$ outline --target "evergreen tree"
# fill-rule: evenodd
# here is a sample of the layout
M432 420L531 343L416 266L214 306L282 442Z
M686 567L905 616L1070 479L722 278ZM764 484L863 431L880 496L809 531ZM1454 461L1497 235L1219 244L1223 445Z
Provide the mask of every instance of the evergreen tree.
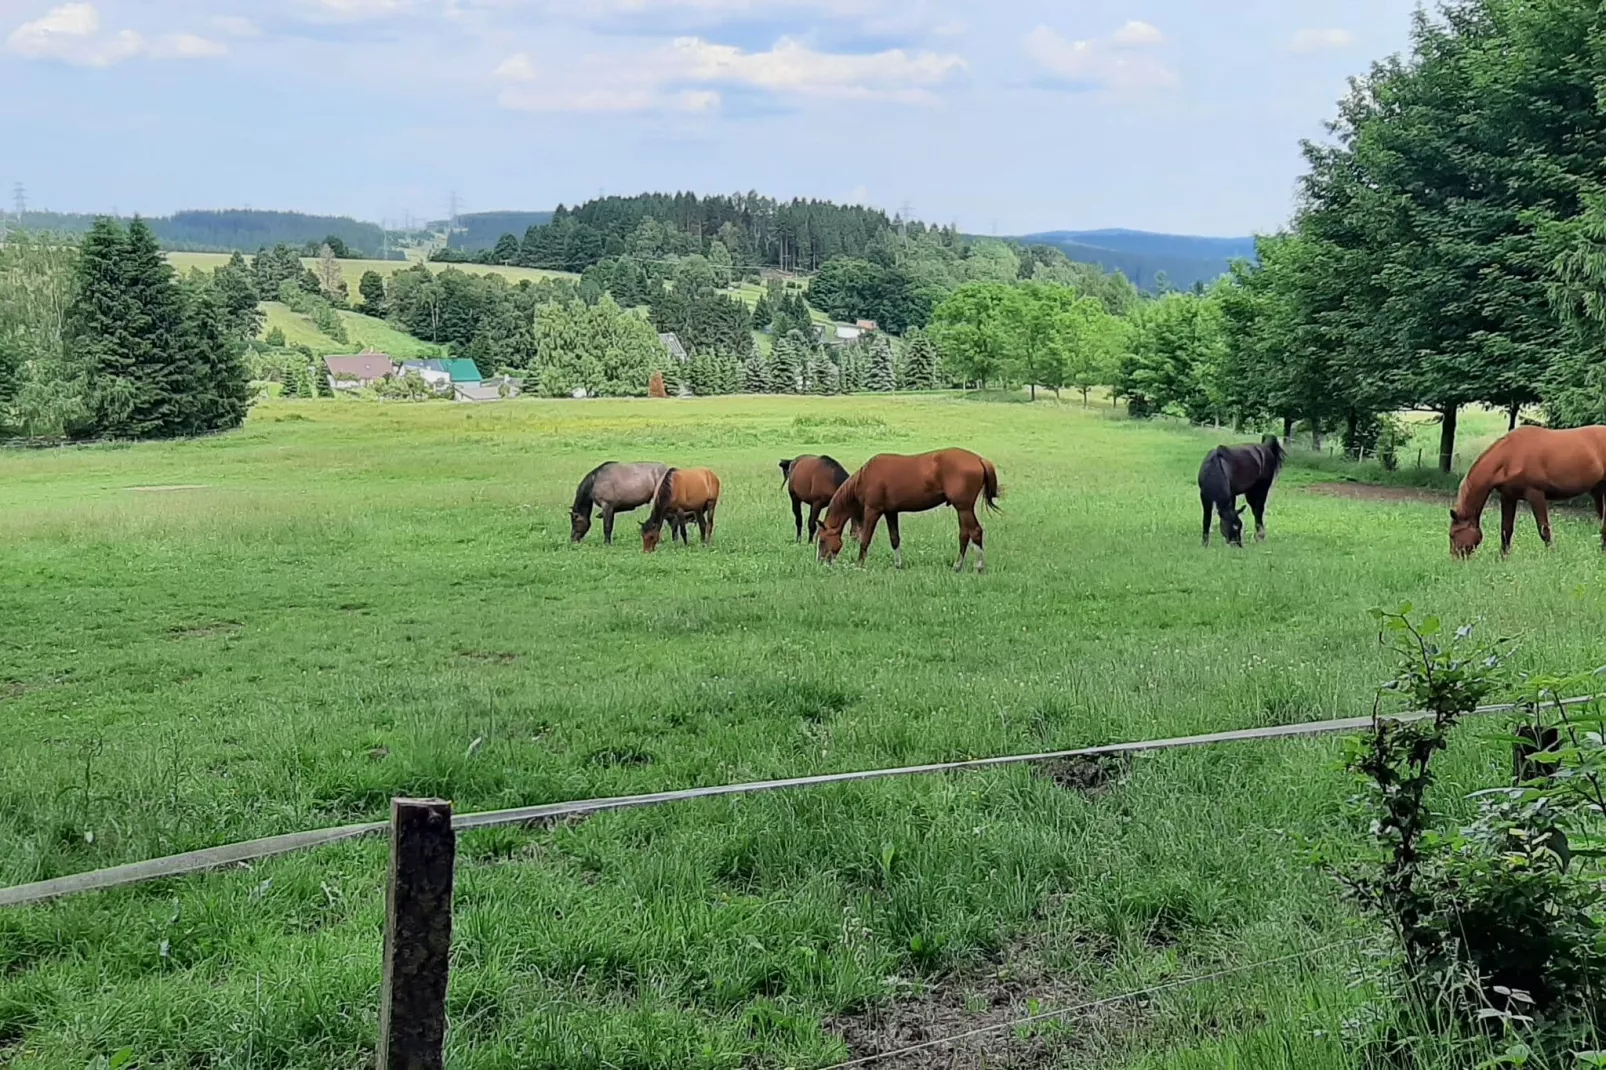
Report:
M75 270L74 295L66 313L64 331L66 347L74 360L87 370L90 382L90 420L82 433L127 437L133 434L129 418L143 395L138 374L139 345L132 328L134 318L121 270L128 239L121 227L108 218L99 218L82 240Z
M500 265L512 265L518 262L520 251L520 242L514 234L504 234L497 243L491 255L491 262Z
M906 334L906 348L903 377L900 385L902 389L922 391L935 390L938 385L939 354L935 343L925 331L917 329Z
M259 304L260 299L252 272L241 255L235 251L227 264L214 270L211 282L224 319L224 328L229 335L242 340L254 339L261 331L263 319Z
M274 348L284 348L287 344L287 340L284 332L282 328L278 326L274 326L267 333L265 341L268 346Z
M770 370L760 350L754 346L745 364L745 389L747 393L758 394L771 392Z
M752 323L753 329L761 331L765 330L771 326L774 318L774 311L767 294L760 295L753 309L752 316Z
M897 388L897 384L892 347L886 337L878 334L871 342L871 355L869 373L869 389L878 392L894 392Z
M779 394L796 394L800 392L800 382L803 370L801 366L803 354L801 342L795 335L776 338L770 363L770 376L771 392Z
M259 250L253 262L252 269L258 293L265 298L278 293L282 282L299 278L303 270L301 260L295 251L283 243L268 249Z
M823 350L816 346L811 346L809 352L809 364L811 369L809 377L809 392L821 396L834 394L839 391L839 379L838 370Z
M190 378L179 396L177 433L198 434L236 428L243 422L249 405L249 376L243 360L243 344L226 333L227 316L214 289L205 285L185 285L182 290L183 306L176 365L187 370Z
M386 289L383 277L377 271L369 270L364 272L359 281L359 292L363 300L363 311L368 315L382 318L387 315L386 298Z
M722 392L726 394L737 394L743 391L745 383L745 370L743 362L732 352L721 353Z

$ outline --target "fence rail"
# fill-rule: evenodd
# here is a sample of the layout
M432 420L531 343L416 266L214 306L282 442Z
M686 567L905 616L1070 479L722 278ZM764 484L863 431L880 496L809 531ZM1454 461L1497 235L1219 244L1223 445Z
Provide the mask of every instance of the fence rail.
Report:
M1044 752L791 778L558 803L453 816L452 829L462 831L546 822L607 812L712 798L870 781L898 777L978 770L1022 764L1210 746L1226 743L1320 736L1359 731L1373 724L1373 717L1365 716ZM0 889L0 908L26 905L64 896L114 888L201 872L374 835L390 830L390 822L369 822L269 837ZM1430 718L1430 713L1414 712L1385 716L1389 720L1408 722ZM1518 708L1517 703L1480 707L1475 714L1509 712ZM1594 695L1566 700L1568 706L1594 701Z

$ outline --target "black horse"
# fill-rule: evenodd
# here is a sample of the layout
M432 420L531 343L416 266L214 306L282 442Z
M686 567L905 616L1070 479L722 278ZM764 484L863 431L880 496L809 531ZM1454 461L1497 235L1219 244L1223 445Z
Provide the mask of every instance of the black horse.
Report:
M1213 508L1219 515L1223 534L1230 545L1241 547L1243 543L1242 507L1236 507L1236 498L1242 494L1255 515L1257 542L1265 539L1264 515L1267 499L1285 458L1285 451L1276 435L1266 435L1260 444L1218 447L1205 458L1198 477L1203 514L1203 545L1209 546Z

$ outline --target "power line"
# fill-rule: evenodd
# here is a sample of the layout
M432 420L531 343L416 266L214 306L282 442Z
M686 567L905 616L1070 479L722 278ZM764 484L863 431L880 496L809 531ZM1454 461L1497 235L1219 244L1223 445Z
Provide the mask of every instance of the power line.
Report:
M14 186L13 193L15 213L19 226L22 222L27 210L27 196L26 189L23 183L19 181Z

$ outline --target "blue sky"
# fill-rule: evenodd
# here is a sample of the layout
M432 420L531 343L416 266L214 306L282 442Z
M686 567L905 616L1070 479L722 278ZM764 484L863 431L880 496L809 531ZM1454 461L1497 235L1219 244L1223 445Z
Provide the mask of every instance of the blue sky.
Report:
M0 183L25 182L34 207L161 214L185 207L270 207L353 215L364 219L440 218L454 189L469 210L545 208L606 193L683 189L859 200L981 233L1116 226L1218 236L1273 229L1287 219L1300 166L1298 139L1320 136L1349 75L1405 45L1413 0L1243 0L1227 5L1186 0L165 0L0 0L0 121L9 169Z

